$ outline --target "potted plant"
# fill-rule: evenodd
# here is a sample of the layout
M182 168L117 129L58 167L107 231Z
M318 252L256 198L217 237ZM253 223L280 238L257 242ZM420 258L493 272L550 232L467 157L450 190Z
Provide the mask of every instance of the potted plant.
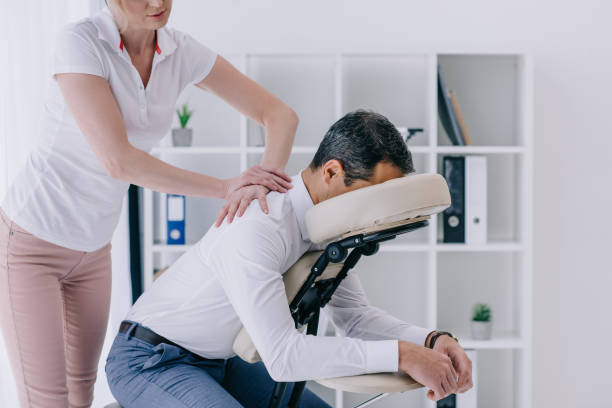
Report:
M492 327L491 316L491 312L490 308L487 304L483 303L478 303L474 305L471 326L472 338L476 340L489 340L491 337Z
M176 110L180 123L181 127L172 129L172 138L174 146L191 146L192 142L193 134L193 128L186 128L187 124L193 113L193 111L188 109L187 104L183 104L181 108Z

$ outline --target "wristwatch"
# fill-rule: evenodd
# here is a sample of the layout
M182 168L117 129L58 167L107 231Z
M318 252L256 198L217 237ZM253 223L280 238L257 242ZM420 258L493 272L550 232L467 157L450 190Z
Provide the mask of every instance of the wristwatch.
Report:
M430 340L429 348L433 349L436 339L442 335L447 335L454 339L455 341L459 342L458 339L453 333L445 331L436 331L435 335L434 333Z

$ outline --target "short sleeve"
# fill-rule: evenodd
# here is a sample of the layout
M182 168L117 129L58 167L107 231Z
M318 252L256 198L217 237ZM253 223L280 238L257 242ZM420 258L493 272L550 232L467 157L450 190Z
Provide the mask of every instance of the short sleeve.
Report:
M188 78L188 83L193 84L197 84L207 77L213 67L217 57L217 53L199 42L188 34L184 34L183 41L181 45L184 61L187 65Z
M81 34L70 28L64 28L58 35L56 41L56 45L53 57L52 68L52 75L63 73L83 73L105 77L104 69L102 61L92 42Z

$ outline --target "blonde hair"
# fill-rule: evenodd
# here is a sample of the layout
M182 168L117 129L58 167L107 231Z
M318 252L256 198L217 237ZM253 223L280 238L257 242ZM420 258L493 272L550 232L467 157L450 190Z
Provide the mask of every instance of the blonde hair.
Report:
M128 21L123 4L123 0L105 0L107 5L110 10L113 17L118 28L120 33L124 33L128 26Z

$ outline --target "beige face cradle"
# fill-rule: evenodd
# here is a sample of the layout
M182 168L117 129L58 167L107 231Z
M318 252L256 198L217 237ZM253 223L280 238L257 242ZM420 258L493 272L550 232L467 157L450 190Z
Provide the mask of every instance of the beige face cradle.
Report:
M445 179L440 174L418 174L395 179L379 184L352 191L322 202L312 208L306 213L305 220L310 239L317 244L328 243L326 250L306 253L283 275L287 298L297 326L302 330L306 327L303 320L313 317L305 312L298 312L297 308L301 306L299 296L315 285L326 281L341 280L351 266L345 267L345 263L356 263L360 255L350 258L354 251L360 251L364 255L373 255L378 248L378 243L414 229L426 226L429 218L450 206L450 193ZM423 386L404 373L377 373L328 379L316 379L317 382L327 387L350 392L379 395L358 406L364 407L392 393L409 391ZM242 327L233 344L234 352L244 360L251 363L260 361L260 357L246 330ZM285 387L278 384L269 406L274 408L279 403ZM297 406L300 390L305 386L303 382L295 384L291 401ZM318 323L318 305L316 315L310 322L312 326ZM349 256L347 249L353 249Z

